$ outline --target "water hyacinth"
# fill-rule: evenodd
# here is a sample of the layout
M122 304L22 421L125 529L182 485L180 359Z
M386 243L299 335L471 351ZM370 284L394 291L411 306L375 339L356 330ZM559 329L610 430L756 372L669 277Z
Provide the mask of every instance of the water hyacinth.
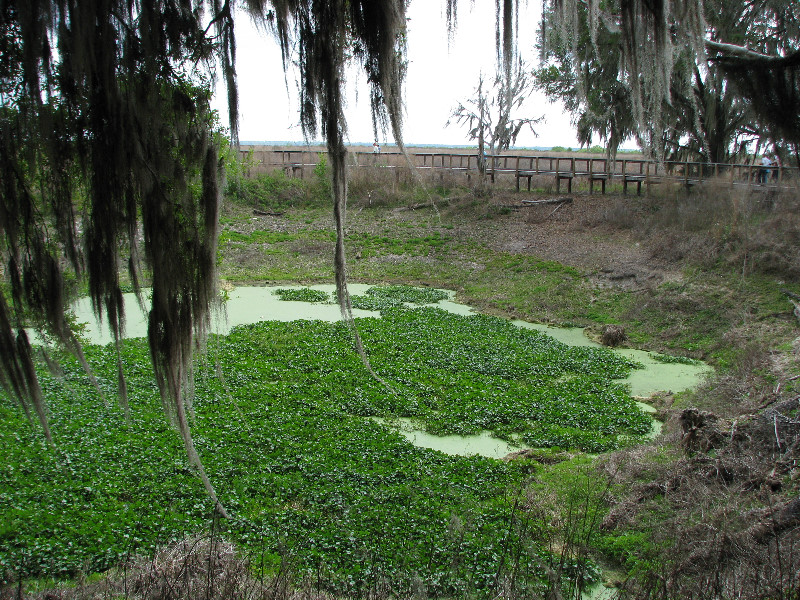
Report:
M388 389L365 370L345 324L306 320L283 323L268 321L235 327L228 336L211 336L207 358L196 362L192 424L196 446L231 518L219 527L268 570L290 557L300 575L325 570L329 589L352 594L378 568L402 585L418 573L439 596L466 589L488 590L493 584L508 520L526 476L517 465L477 456L452 456L412 445L398 431L365 417L411 417L433 433L471 433L488 429L500 437L539 445L598 451L636 440L650 423L611 374L623 376L635 365L603 349L570 348L542 334L490 316L457 316L433 307L384 309L381 317L356 320L375 371L392 386ZM123 341L119 352L129 376L130 421L118 409L104 407L76 361L66 361L63 378L40 374L56 426L59 460L48 460L35 433L23 427L9 397L0 398L0 477L0 501L8 507L0 565L27 576L72 574L82 569L103 570L135 550L148 552L157 545L204 527L214 509L174 433L160 416L160 401L143 338ZM101 386L111 389L116 378L116 351L113 345L86 347ZM538 585L543 550L535 543L519 542L530 585ZM450 524L454 514L462 524L456 537Z

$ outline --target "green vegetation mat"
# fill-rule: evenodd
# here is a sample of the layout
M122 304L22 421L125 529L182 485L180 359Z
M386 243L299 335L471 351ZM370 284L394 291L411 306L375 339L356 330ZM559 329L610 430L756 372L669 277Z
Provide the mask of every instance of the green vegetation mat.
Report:
M423 289L401 285L381 286L369 288L364 295L352 296L353 307L365 310L381 311L388 308L399 307L405 304L421 305L428 304L435 304L449 296L443 290L433 289Z
M371 377L356 354L347 326L316 321L264 322L235 328L229 336L211 338L206 361L197 365L192 409L194 441L221 500L233 517L216 525L221 534L236 541L261 569L272 573L286 560L296 574L323 578L325 586L339 593L360 593L380 576L402 587L419 575L434 595L453 595L491 587L507 554L533 586L542 581L541 559L548 551L531 532L514 532L509 524L528 475L521 465L479 457L458 457L412 446L401 434L366 417L412 417L432 433L473 433L485 430L533 445L602 451L633 441L649 430L650 422L614 378L625 376L634 365L604 349L568 347L548 337L494 317L453 315L437 308L408 309L389 305L380 317L357 320L372 367L389 387ZM122 344L132 413L128 422L117 407L105 408L75 362L65 361L63 378L41 375L57 447L49 449L9 398L0 397L0 573L4 579L102 570L129 556L210 526L211 505L185 457L179 437L164 421L144 339ZM88 346L85 352L109 398L115 395L116 358L112 347ZM408 298L407 290L382 291L370 295Z
M282 300L287 301L298 301L314 303L326 303L332 301L330 294L326 292L318 290L313 290L309 288L291 289L293 288L280 288L275 290L275 294Z

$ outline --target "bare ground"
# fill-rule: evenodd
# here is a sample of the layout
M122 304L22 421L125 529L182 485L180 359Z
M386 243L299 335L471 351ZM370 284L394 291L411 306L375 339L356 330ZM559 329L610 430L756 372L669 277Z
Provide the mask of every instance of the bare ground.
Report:
M535 201L568 200L560 204L522 204L519 194L505 194L492 200L500 205L514 207L489 243L498 250L514 253L530 254L572 266L588 274L600 286L606 285L630 289L649 284L681 279L681 264L669 264L655 258L647 246L638 241L630 230L609 225L609 212L617 209L621 198L613 196L561 195L536 197Z

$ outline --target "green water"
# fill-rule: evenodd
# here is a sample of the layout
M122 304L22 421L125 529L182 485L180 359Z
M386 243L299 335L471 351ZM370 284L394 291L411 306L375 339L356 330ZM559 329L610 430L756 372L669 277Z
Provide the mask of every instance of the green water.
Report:
M282 301L273 293L278 287L254 286L241 286L229 291L212 318L212 333L227 334L234 326L269 320L274 321L287 321L303 319L310 319L334 322L341 319L340 309L337 304L310 303L297 301ZM92 311L89 298L82 298L72 305L78 322L87 324L83 335L92 343L103 345L113 341L109 329L102 323L98 323ZM133 293L123 294L125 307L126 321L125 338L147 337L147 316L141 310ZM373 285L351 284L349 287L351 295L361 295ZM380 316L378 312L359 310L354 311L355 317ZM302 286L333 293L334 285L319 285L317 286ZM283 288L300 286L279 286Z
M235 326L267 320L284 321L304 319L334 322L342 318L337 304L333 304L280 300L274 292L277 287L242 286L230 291L213 319L212 332L226 334ZM630 349L615 349L614 351L643 365L644 369L637 369L624 381L630 385L632 396L645 400L657 392L677 392L693 388L713 370L702 364L692 365L658 362L650 352ZM418 428L409 419L390 422L413 444L455 455L468 455L477 454L499 459L518 448L485 432L471 436L434 436ZM112 341L109 330L96 321L88 299L81 299L72 306L78 321L87 324L83 335L94 344L106 344ZM581 328L557 328L515 320L513 324L543 332L568 345L595 346L600 344L588 339ZM124 294L127 337L146 337L147 322L133 294ZM475 314L469 306L446 300L435 305L441 308L460 315ZM351 295L363 295L372 285L352 283L349 287ZM354 317L381 316L378 312L354 309ZM334 285L316 285L308 287L334 294ZM660 433L661 423L654 419L652 437ZM656 412L648 405L640 401L639 406L646 412ZM285 288L302 286L279 286Z
M427 433L417 425L413 419L405 418L390 419L373 418L374 421L386 426L396 428L409 442L418 447L433 449L451 455L470 456L475 454L491 458L501 459L510 453L519 450L520 447L492 436L490 432L485 431L478 434L469 436L449 435L440 436Z
M631 387L631 395L638 398L648 398L658 392L679 392L694 388L712 371L711 367L701 364L664 363L656 360L650 352L632 349L613 349L614 352L641 364L645 368L634 370L629 377L624 380ZM558 328L515 320L516 325L540 331L566 344L574 346L591 346L600 347L600 344L589 339L581 328Z

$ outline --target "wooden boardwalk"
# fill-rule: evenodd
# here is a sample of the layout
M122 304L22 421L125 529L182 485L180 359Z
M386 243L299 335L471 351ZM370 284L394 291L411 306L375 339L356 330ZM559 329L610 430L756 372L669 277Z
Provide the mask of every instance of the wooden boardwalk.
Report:
M529 192L536 178L545 178L554 183L558 194L563 183L571 194L574 180L587 182L590 195L598 188L604 194L608 182L621 183L624 195L633 187L640 196L643 186L648 193L651 186L663 183L681 184L689 189L710 179L728 184L732 187L745 186L764 188L795 187L800 179L798 168L772 167L766 184L759 183L762 166L750 164L716 164L668 161L661 163L651 160L622 158L612 161L604 157L577 153L573 156L529 155L501 155L489 158L488 175L493 183L499 178L514 179L518 191L524 186ZM348 155L350 169L379 169L392 172L399 182L402 173L412 172L411 166L419 172L438 173L443 180L445 174L462 174L469 180L478 174L478 156L469 153L414 152L407 155L395 152L379 153L351 151ZM302 149L282 150L240 148L241 157L249 157L251 173L281 170L289 176L303 178L311 174L325 152Z

